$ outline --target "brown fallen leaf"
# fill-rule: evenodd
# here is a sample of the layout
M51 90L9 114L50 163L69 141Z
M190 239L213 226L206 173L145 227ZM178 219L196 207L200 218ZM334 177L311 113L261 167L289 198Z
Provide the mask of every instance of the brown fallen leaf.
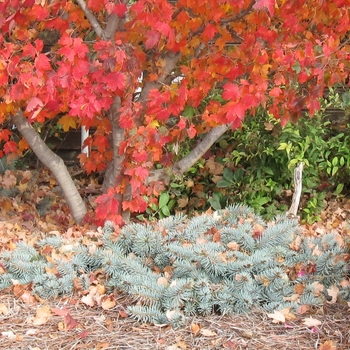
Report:
M114 308L116 304L116 302L113 296L104 296L102 299L101 305L104 310L108 310Z
M36 310L36 316L29 319L29 323L30 322L34 325L41 325L46 324L51 317L52 317L52 313L50 307L47 305L43 305L45 306L39 307Z
M274 313L267 314L268 317L271 318L272 318L272 323L284 323L286 320L285 316L282 312L275 310Z
M81 302L88 306L92 307L95 306L95 300L94 295L93 295L90 293L86 295L81 298Z
M69 314L65 316L64 317L65 328L66 330L70 330L74 329L79 326L79 322L75 319Z
M1 303L0 304L0 314L6 315L9 314L9 310L7 306L5 304Z
M331 301L328 301L329 304L334 304L337 300L337 299L339 292L339 288L337 286L333 285L332 284L331 288L327 289L328 295L332 298Z
M62 308L52 308L51 310L53 314L60 316L65 316L69 314L70 312L71 311L67 308L66 307Z
M321 325L322 323L322 322L318 320L311 317L309 318L305 318L303 324L310 328L312 327L316 327Z
M231 340L226 341L224 344L223 342L223 347L226 349L232 349L230 350L236 349L238 348L238 344L235 342Z
M195 336L198 336L200 332L201 328L201 326L200 325L195 323L191 323L191 326L190 326L192 334Z
M337 349L336 345L334 345L333 341L330 340L320 345L319 350L335 350Z
M200 334L206 337L212 337L217 336L217 333L216 332L209 329L203 328L200 330Z

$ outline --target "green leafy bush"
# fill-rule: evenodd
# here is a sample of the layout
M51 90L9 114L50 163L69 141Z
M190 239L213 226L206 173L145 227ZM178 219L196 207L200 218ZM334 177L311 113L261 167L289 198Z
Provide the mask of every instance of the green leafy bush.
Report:
M301 236L297 222L284 217L277 217L274 223L267 224L248 207L237 205L214 213L197 216L189 219L181 215L165 218L152 225L134 223L123 227L118 238L112 240L113 226L107 221L104 227L103 245L94 250L82 244L67 245L61 238L49 237L39 242L36 248L20 242L14 251L1 253L1 264L6 273L0 274L0 289L11 286L14 279L22 284L31 284L33 293L45 299L73 292L77 281L85 288L89 287L89 272L103 269L107 277L106 285L111 292L115 289L129 295L134 302L127 309L130 315L141 322L165 323L180 327L188 317L196 314L209 315L216 312L224 314L245 313L257 308L270 311L288 308L295 310L301 305L321 305L339 288L339 297L350 299L350 286L344 282L349 272L348 264L345 260L346 250L340 236L329 234L314 239ZM65 258L53 260L41 255L38 250L49 246L62 252L69 251Z
M278 121L269 116L264 110L260 110L256 116L247 116L241 129L224 134L212 149L182 179L174 179L167 190L162 195L162 206L149 207L147 217L163 218L179 211L190 214L196 211L204 211L211 207L217 211L232 203L244 203L268 219L273 218L276 214L286 212L291 204L293 188L293 170L300 162L304 162L303 181L303 195L301 203L301 216L304 221L313 222L318 220L327 194L338 196L345 194L350 187L350 131L346 124L349 120L350 92L339 93L335 90L330 89L328 97L322 101L322 110L313 117L304 116L295 124L291 122L282 129ZM341 127L335 127L328 117L328 108L343 110L344 114ZM188 145L187 149L179 150L179 154L192 148Z

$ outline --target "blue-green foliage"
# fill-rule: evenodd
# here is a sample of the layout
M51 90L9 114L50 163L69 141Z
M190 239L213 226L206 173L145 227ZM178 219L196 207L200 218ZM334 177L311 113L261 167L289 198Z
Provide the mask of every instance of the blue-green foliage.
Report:
M348 274L348 265L343 258L346 252L335 235L328 234L318 238L306 238L302 236L297 222L280 215L273 223L267 224L247 207L236 205L214 213L197 216L190 219L180 215L160 220L155 225L132 224L124 226L117 240L112 238L113 224L106 222L102 239L103 245L93 250L82 244L74 244L66 258L51 263L33 247L19 242L15 251L2 253L0 257L6 273L0 275L0 288L8 288L14 279L22 283L32 283L32 292L45 299L74 292L74 282L78 281L83 289L89 289L89 273L101 269L105 270L107 287L110 291L116 289L129 295L135 303L127 308L130 315L141 322L168 323L179 326L185 321L185 317L197 314L208 315L214 312L226 314L244 313L258 307L268 311L289 307L293 309L302 304L320 305L328 298L327 289L334 285L339 287L344 298L350 298L350 288L340 287L340 283ZM48 237L38 243L38 248L49 246L58 249L65 243L57 237ZM299 296L294 289L300 283L305 288ZM323 284L323 292L319 292L318 284Z

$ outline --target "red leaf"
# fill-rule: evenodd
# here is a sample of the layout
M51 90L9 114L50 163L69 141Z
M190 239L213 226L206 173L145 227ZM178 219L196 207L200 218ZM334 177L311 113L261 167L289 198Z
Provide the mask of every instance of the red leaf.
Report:
M49 9L48 11L48 6L34 5L31 10L33 15L35 15L35 19L38 21L42 21L48 18L50 14Z
M109 144L108 139L105 135L98 135L95 137L94 144L98 146L97 147L98 151L102 153L103 152L104 152L109 148Z
M113 13L116 14L117 14L117 16L121 18L124 17L127 10L127 8L126 4L122 3L118 3L120 4L116 4L113 10Z
M188 136L192 139L197 133L197 132L193 124L191 124L189 128L187 130Z
M108 75L103 77L103 81L107 86L109 90L114 91L118 89L121 90L123 90L125 86L125 77L123 73L118 72L114 72L109 74Z
M98 12L100 12L104 6L104 0L88 0L87 4L89 8L93 11Z
M149 170L143 167L137 167L135 170L134 174L140 178L141 181L146 180L149 174Z
M86 170L87 174L89 174L96 171L97 169L96 163L94 161L90 160L83 163L85 164L83 165L85 170Z
M114 193L113 189L109 189L107 193L102 195L98 196L95 201L98 205L96 211L96 217L99 219L104 219L110 214L117 214L118 212L119 205L118 201L114 198Z
M51 312L59 316L67 316L70 312L71 311L67 308L65 307L61 309L59 308L53 308L52 307Z
M39 70L43 70L43 71L47 70L51 70L51 67L50 62L47 56L43 54L40 54L35 60L35 67Z
M182 117L181 116L179 123L177 124L180 130L181 130L185 129L186 125L186 119Z
M272 17L273 16L275 11L275 8L276 0L256 0L256 1L253 7L255 9L260 9L267 8L267 9Z
M149 30L146 34L146 35L147 40L145 42L145 46L147 50L152 48L156 46L158 43L160 39L160 35L161 36L159 32L154 30Z
M223 87L225 91L223 93L223 98L225 98L227 100L237 101L240 96L239 86L236 84L228 83L223 86Z
M271 89L269 93L270 96L274 97L278 97L282 92L281 88L277 87L275 87Z
M87 337L89 335L89 331L85 330L83 331L79 334L79 338L83 339Z
M6 155L12 153L16 153L18 148L18 144L16 142L12 141L8 141L4 144L3 148L4 152Z
M71 330L75 328L79 325L79 322L75 319L69 314L68 313L65 317L64 315L64 321L66 328L66 330Z
M142 151L134 151L132 155L134 160L138 162L139 163L141 163L145 162L148 158L148 153L144 150L140 150Z
M227 118L229 122L235 121L237 117L241 120L243 120L244 119L246 110L242 103L234 103L236 104L231 104L227 113Z
M212 24L208 24L201 35L204 39L209 40L213 39L213 38L218 31L217 27Z
M128 210L128 209L132 212L144 212L147 208L147 204L142 198L138 197L135 198L128 202L123 202L122 207L123 205L123 210Z
M11 132L11 131L7 129L2 129L4 130L0 130L0 141L7 141L12 133Z
M43 102L38 98L36 97L32 97L28 102L26 109L26 111L28 111L30 112L36 109L38 106L41 107L43 106Z

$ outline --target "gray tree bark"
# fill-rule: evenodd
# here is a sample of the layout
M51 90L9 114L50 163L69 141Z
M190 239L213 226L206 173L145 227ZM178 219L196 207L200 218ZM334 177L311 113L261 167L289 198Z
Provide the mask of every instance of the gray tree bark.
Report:
M12 121L40 161L48 168L56 179L61 188L72 215L76 223L81 223L86 213L86 206L78 191L68 170L62 159L53 152L50 149L40 137L36 131L23 115L22 111L12 115Z

